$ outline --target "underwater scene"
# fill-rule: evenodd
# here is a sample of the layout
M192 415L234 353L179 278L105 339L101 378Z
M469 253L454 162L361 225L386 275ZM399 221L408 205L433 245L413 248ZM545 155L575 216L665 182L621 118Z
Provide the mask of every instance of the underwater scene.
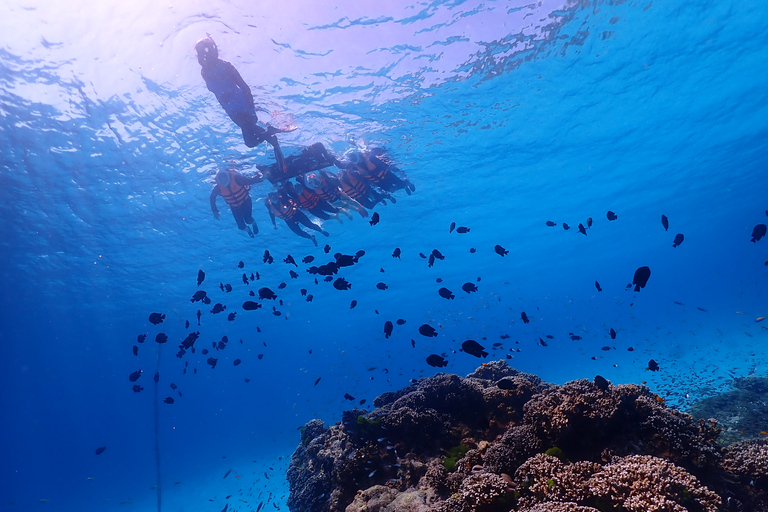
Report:
M768 511L768 42L768 4L754 0L473 0L148 2L6 0L0 4L0 298L0 410L0 511L252 512Z

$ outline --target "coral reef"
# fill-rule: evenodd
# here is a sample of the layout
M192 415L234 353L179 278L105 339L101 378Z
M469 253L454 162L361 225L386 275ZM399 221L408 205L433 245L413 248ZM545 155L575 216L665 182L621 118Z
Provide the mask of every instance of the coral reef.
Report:
M466 378L441 373L375 399L373 412L357 409L343 413L341 422L328 428L315 419L302 429L301 442L292 458L288 474L290 493L288 504L292 512L496 512L516 511L539 512L645 511L702 512L768 511L768 442L741 443L725 448L718 444L719 429L714 421L699 420L670 408L646 387L635 385L612 385L599 376L595 381L577 380L558 386L510 368L504 360L484 364Z

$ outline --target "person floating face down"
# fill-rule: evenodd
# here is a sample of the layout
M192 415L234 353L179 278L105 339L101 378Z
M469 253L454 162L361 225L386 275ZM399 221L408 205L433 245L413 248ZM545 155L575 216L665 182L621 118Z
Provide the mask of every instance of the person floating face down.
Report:
M313 190L320 197L332 205L340 209L354 208L363 217L367 217L368 213L362 205L342 192L339 179L334 175L328 173L323 170L320 170L306 174L302 178L302 183L305 187Z
M310 239L316 247L318 244L315 236L304 231L299 227L299 223L313 230L321 233L325 236L329 236L329 233L310 221L304 213L299 210L298 204L285 193L280 191L270 193L265 200L265 205L269 213L274 229L277 229L275 217L281 218L295 234L301 237Z
M216 184L211 192L210 199L211 209L216 220L220 220L220 215L216 205L216 196L221 195L229 206L239 229L244 230L252 237L259 232L252 215L252 201L249 194L250 185L264 180L260 172L252 177L247 177L230 169L222 169L217 174L215 180Z
M379 148L374 148L369 151L354 150L348 153L348 167L356 170L370 183L387 192L393 193L397 190L404 189L409 196L415 189L414 185L407 178L402 179L393 172L395 168L388 163L385 158L382 158L383 150Z
M335 219L343 223L338 213L343 213L352 219L351 215L345 208L338 208L332 205L322 198L312 189L303 185L303 174L297 178L297 183L294 184L289 181L285 183L283 190L292 199L297 202L302 209L323 220Z
M244 142L250 149L264 141L268 142L274 148L278 169L285 170L285 164L282 152L275 134L285 131L268 125L266 129L259 126L253 98L250 89L234 66L229 62L219 59L217 46L210 36L197 41L195 48L199 64L201 65L201 74L209 90L214 93L219 102L233 122L241 128Z

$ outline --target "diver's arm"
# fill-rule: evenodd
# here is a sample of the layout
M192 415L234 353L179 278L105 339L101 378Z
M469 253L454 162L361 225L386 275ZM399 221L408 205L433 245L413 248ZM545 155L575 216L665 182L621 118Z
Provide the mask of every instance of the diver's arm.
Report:
M263 177L262 172L258 171L252 176L246 176L238 174L237 173L235 177L236 183L242 186L249 185L256 183L263 182Z
M219 211L216 204L216 198L219 194L219 190L218 186L213 188L210 197L210 206L216 220L220 219Z
M277 229L275 216L273 210L272 204L270 200L266 200L265 202L265 206L266 206L273 225L274 229Z

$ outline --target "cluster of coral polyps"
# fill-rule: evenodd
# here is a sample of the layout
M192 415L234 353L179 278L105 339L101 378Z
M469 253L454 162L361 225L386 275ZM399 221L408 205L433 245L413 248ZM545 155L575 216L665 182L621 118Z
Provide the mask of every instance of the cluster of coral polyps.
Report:
M341 422L328 428L315 419L302 429L301 442L292 458L288 473L290 492L288 504L292 512L414 512L601 511L662 512L768 511L768 444L761 442L741 443L724 448L717 444L719 431L715 422L700 420L670 408L644 385L612 385L601 377L569 382L561 386L544 383L538 377L511 369L504 360L483 365L466 378L442 373L376 399L374 412L358 409L344 412Z

